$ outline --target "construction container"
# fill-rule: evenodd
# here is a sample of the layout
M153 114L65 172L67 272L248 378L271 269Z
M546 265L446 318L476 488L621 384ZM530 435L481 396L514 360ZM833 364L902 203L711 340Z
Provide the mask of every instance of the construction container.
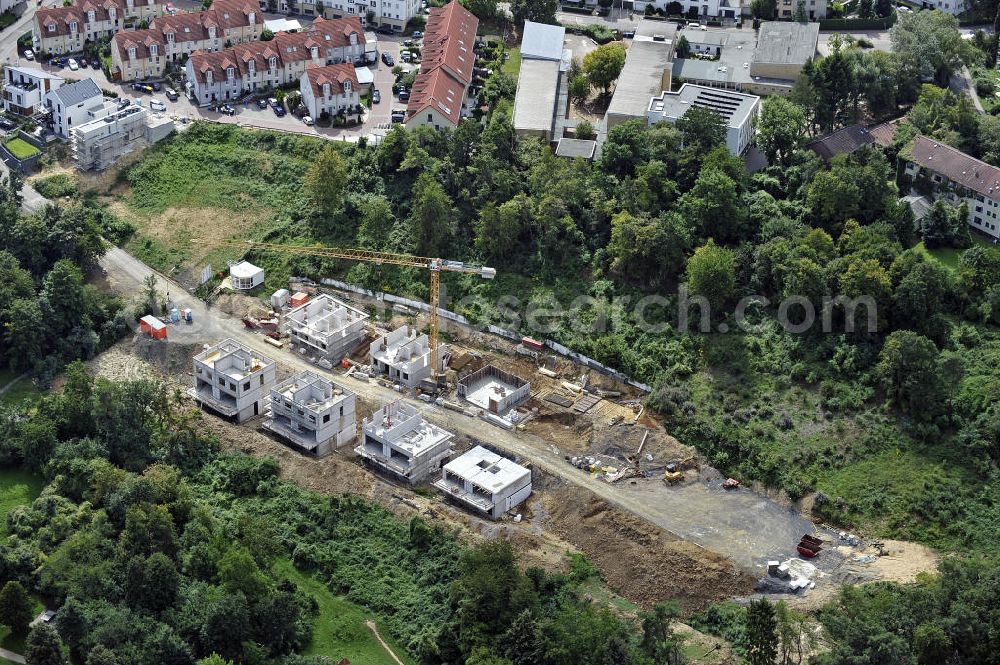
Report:
M301 292L297 292L291 296L291 307L295 308L305 304L310 299L307 293Z
M166 339L167 335L167 326L159 319L151 315L147 315L140 319L140 328L141 332L148 334L155 339Z
M523 347L536 351L543 351L545 347L543 343L533 338L525 336L526 337L522 337L521 344Z
M185 308L182 312L183 317L184 321L189 323L193 322L193 314L191 308Z
M279 311L288 305L291 297L289 291L286 289L279 289L272 295L270 300L272 308L277 311Z

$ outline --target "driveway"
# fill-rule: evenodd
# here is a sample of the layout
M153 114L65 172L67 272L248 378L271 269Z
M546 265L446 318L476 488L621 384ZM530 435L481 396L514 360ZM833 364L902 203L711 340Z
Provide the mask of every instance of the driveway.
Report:
M616 29L621 31L634 30L642 17L641 13L632 13L623 10L619 7L613 7L609 16L605 17L578 13L557 11L556 18L562 24L567 26L576 25L604 25L610 29Z

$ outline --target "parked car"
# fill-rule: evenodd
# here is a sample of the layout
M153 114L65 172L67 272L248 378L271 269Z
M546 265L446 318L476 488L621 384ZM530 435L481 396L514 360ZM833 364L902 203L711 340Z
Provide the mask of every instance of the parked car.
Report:
M174 89L170 88L166 88L164 93L168 100L175 101L179 99L179 95Z
M230 116L234 116L236 111L230 104L226 103L221 107L219 108L219 112Z
M161 90L162 86L160 82L155 81L151 83L151 85L153 90L158 92Z
M391 27L387 26L382 26L378 28L377 33L382 34L391 35L393 34L393 30Z
M131 104L130 100L127 98L119 98L118 103L118 109L121 110L127 107Z
M34 58L34 53L32 49L26 49L24 52L24 57L28 60L33 60Z
M381 97L380 92L378 89L374 89L372 95L372 103L375 104L380 103Z
M421 31L414 31L411 36L415 39L419 39L423 37L424 33Z
M0 118L0 130L7 132L14 130L18 126L13 122L4 118Z
M149 105L150 109L153 111L162 112L166 111L166 106L161 100L151 99Z
M390 67L394 66L394 58L390 53L384 52L381 55L382 62L386 65Z
M394 123L400 123L404 122L405 118L405 110L400 109L396 109L391 112L391 121Z
M69 68L71 71L75 71L79 69L79 65L77 61L76 60L72 58L68 60L68 64Z
M132 85L133 90L140 92L149 93L151 94L154 90L150 85L142 83L137 82Z
M268 100L264 98L259 98L256 103L259 109L263 110L267 108L268 108Z
M409 51L403 51L400 55L401 61L410 63L413 59L413 54Z
M81 68L87 68L89 63L86 59L81 57L78 62L78 63Z
M55 57L54 57L49 60L49 66L56 67L60 67L59 59Z
M275 103L272 107L273 111L277 117L282 117L286 115L286 110L282 105Z
M305 125L309 126L313 126L314 125L314 121L312 117L308 115L307 115L302 118L302 119Z
M410 93L409 91L404 89L398 93L398 97L399 101L407 101L410 97Z

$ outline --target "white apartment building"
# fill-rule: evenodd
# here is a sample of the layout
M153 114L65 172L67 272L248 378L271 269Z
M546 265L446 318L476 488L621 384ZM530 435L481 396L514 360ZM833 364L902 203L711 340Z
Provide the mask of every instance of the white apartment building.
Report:
M325 367L331 367L359 343L364 335L368 314L348 305L328 294L319 294L314 298L285 314L284 324L289 335L291 349L313 362Z
M19 116L30 117L45 110L44 97L51 91L59 88L65 82L61 77L33 68L7 65L4 69L3 84L3 102L5 111Z
M300 78L300 90L302 101L312 118L316 119L326 116L331 117L342 114L355 116L360 104L359 85L354 65L350 63L342 63L320 67L307 68Z
M99 87L92 77L63 85L45 94L45 104L52 114L52 126L56 134L67 139L72 138L72 130L96 119L101 118L117 111L117 104L105 99Z
M696 10L699 17L725 19L734 20L740 18L742 12L740 0L678 0L683 8L683 14L688 15L692 8ZM657 10L665 11L671 0L635 0L633 10L637 13L643 13L648 5Z
M113 112L72 129L72 139L73 153L77 168L84 171L89 170L101 171L112 165L119 159L137 148L158 142L175 131L173 121L164 115L150 113L138 106L129 106L121 110Z
M740 155L744 153L753 140L760 103L759 97L721 89L685 83L677 92L665 91L650 100L646 121L651 125L661 122L674 123L689 110L694 107L709 109L722 117L726 126L726 146L733 155Z
M972 228L996 241L1000 240L1000 169L970 156L956 149L924 136L917 136L912 144L899 154L906 160L905 173L912 180L922 177L928 178L933 186L932 196L936 199L943 199L957 205L963 202L967 204L969 212L968 222Z
M369 418L362 421L362 442L354 450L365 462L386 473L413 485L419 484L440 469L441 464L451 453L451 442L453 434L424 420L415 408L397 400L385 405Z
M414 388L423 380L431 377L432 373L430 346L428 336L417 332L404 325L376 339L369 347L369 363L377 373L387 376L391 382Z
M270 392L269 409L264 427L304 451L318 457L325 456L334 450L354 441L356 437L356 397L353 392L310 371L305 371L291 377L272 388Z
M922 0L921 5L927 9L938 10L950 14L957 15L967 10L970 5L964 0Z
M232 339L227 339L195 356L193 360L195 386L187 391L200 405L209 408L226 417L241 422L263 413L267 399L276 379L276 362Z
M468 452L449 462L443 467L442 477L432 484L464 506L495 520L526 500L532 491L531 470L480 446L476 446Z

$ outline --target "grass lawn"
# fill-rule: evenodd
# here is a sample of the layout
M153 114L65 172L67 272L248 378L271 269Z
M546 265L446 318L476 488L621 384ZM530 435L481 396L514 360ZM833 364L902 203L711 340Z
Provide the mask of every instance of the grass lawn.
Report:
M0 29L6 28L16 22L17 18L13 13L8 11L0 14Z
M18 159L24 159L40 153L38 149L29 143L20 138L14 138L6 143L5 145L10 152Z
M509 74L516 79L518 78L519 71L521 64L521 58L520 47L514 47L507 50L508 56L509 56L503 66L503 71Z
M27 399L32 400L36 398L41 394L32 381L28 378L17 379L19 374L10 370L0 370L0 389L2 389L13 381L17 380L16 383L6 392L0 396L0 404L11 405L17 405Z
M0 535L6 535L6 517L11 510L22 505L27 505L40 495L43 485L42 480L37 476L19 469L0 469Z
M313 641L303 654L309 656L326 656L336 663L345 657L354 665L396 665L395 661L383 648L365 622L372 617L367 611L341 597L335 596L326 585L320 581L297 570L289 560L282 560L276 566L277 571L315 599L320 609L314 625ZM408 665L415 665L402 648L391 639L380 625L379 631L382 637L400 659Z
M965 249L944 248L926 249L922 241L914 247L919 251L923 252L936 259L943 265L953 270L957 271L959 266L959 260ZM987 242L976 236L972 236L973 245L989 246Z

